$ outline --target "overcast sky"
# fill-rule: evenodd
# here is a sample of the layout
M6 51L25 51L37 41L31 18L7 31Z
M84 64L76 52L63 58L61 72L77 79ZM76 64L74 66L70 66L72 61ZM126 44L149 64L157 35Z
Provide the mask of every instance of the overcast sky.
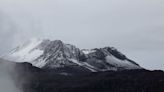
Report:
M126 55L130 58L134 60L142 66L149 69L164 69L164 6L164 0L0 0L0 42L1 46L0 50L0 54L2 54L19 44L33 37L38 38L43 38L58 39L62 40L67 43L73 44L82 49L85 48L91 49L90 48L109 46L113 46L117 48Z

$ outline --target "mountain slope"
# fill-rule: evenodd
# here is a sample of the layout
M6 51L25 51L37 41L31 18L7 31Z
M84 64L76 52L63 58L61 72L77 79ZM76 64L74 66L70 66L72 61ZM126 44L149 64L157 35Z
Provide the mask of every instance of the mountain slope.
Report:
M53 41L47 40L33 39L16 48L8 54L3 57L4 58L8 60L19 62L28 62L32 64L37 67L41 68L54 69L62 69L64 70L65 68L74 70L76 69L81 70L85 70L95 72L100 71L115 70L136 69L142 69L138 64L133 61L129 59L124 55L112 47L108 47L96 49L88 50L81 50L78 48L72 45L63 43L62 41L58 40Z
M1 59L0 60L0 69L4 72L0 72L2 76L7 77L2 73L7 71L7 72L12 79L14 83L17 88L21 89L21 92L110 92L159 92L163 92L164 90L164 72L159 70L151 71L142 69L138 70L130 70L114 71L98 72L94 73L90 72L71 74L70 75L66 74L60 74L53 70L50 71L46 69L43 69L32 66L32 64L28 63L20 63L12 62Z
M142 69L138 70L132 70L112 71L101 72L91 73L77 73L73 75L62 74L58 74L55 72L45 71L45 69L36 69L35 67L33 71L32 66L24 68L24 64L16 66L18 67L23 65L22 69L18 69L23 72L18 74L20 75L15 79L18 86L19 88L20 86L22 90L23 88L23 92L110 92L159 92L163 92L164 90L164 72L162 71L150 71ZM23 70L27 70L26 71L22 71ZM26 77L23 76L27 75L26 76Z

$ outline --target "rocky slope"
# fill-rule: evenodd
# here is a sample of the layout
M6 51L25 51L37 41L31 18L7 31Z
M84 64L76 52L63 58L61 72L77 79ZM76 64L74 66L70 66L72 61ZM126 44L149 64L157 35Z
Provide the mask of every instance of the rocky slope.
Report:
M112 47L97 48L90 50L84 49L82 50L74 46L75 45L66 44L59 40L52 41L48 40L33 39L14 49L8 54L3 56L5 59L17 62L28 62L37 67L42 68L51 69L55 69L63 71L71 70L88 71L94 72L103 71L113 70L115 71L119 70L132 69L142 69L138 64L131 60L121 53L116 49Z

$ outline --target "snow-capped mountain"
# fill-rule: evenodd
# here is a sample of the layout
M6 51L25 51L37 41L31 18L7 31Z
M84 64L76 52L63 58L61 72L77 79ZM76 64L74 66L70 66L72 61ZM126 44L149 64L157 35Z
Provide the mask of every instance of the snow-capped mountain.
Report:
M19 46L13 50L8 54L3 57L4 58L12 61L19 62L28 62L37 67L42 68L55 69L69 67L73 67L85 69L93 72L102 71L113 70L132 69L142 69L138 64L133 61L129 59L124 55L112 47L108 47L97 49L88 50L86 49L81 50L78 48L72 45L63 43L62 41L58 40L53 41L47 40L33 39L31 40L20 46Z

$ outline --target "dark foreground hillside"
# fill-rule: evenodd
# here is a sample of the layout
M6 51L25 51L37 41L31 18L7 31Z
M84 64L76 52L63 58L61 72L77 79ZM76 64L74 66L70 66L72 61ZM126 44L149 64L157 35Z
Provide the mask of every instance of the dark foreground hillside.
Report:
M19 84L17 81L17 85L23 84L23 85L22 89L26 92L164 92L164 72L162 71L158 71L138 70L128 70L115 72L113 71L104 72L96 73L81 73L74 75L59 74L55 74L55 71L45 70L41 70L30 65L25 63L20 66L24 66L22 67L18 67L21 65L17 65L17 71L18 70L22 70L21 74L15 76L19 82Z

